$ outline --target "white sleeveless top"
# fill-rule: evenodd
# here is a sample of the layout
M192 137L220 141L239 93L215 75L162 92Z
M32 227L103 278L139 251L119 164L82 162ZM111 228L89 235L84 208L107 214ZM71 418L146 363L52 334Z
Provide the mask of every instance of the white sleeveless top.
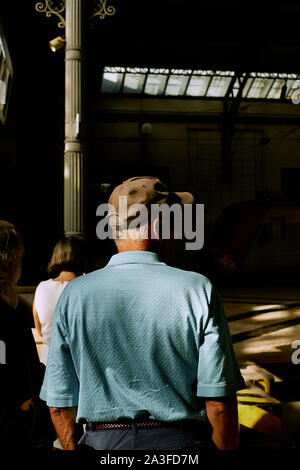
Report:
M52 279L40 282L36 289L35 296L35 308L38 314L41 325L42 336L43 344L41 356L41 362L46 365L48 355L51 333L53 317L56 305L63 290L69 281L55 281Z

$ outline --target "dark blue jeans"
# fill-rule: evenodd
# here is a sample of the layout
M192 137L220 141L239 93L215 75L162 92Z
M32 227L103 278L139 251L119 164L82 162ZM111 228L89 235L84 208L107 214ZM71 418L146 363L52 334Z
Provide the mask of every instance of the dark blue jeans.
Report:
M200 423L195 424L183 422L179 422L177 426L169 426L158 428L139 428L133 423L131 429L99 430L93 430L91 425L87 425L87 430L78 443L78 449L87 450L90 448L96 450L177 450L185 450L196 451L205 448L214 448L210 436L210 432L208 424L200 421Z

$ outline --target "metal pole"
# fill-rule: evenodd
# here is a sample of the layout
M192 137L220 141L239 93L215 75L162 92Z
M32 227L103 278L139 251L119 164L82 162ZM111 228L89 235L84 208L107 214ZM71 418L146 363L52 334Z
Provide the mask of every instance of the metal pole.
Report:
M66 22L65 34L66 38L65 61L65 137L64 160L64 231L66 236L72 235L85 236L84 183L84 169L85 147L84 123L85 119L84 112L84 10L84 0L66 0L65 20Z

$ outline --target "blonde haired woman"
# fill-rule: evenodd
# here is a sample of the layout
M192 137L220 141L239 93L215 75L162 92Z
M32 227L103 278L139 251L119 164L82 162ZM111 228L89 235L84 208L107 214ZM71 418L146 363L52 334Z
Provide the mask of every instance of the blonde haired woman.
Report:
M47 269L50 279L41 282L37 287L33 304L33 311L35 326L43 341L43 345L41 355L41 362L46 365L48 355L51 333L53 317L56 305L63 290L70 281L76 277L83 274L86 268L86 254L85 241L77 237L72 236L65 237L58 241L54 248L52 256Z

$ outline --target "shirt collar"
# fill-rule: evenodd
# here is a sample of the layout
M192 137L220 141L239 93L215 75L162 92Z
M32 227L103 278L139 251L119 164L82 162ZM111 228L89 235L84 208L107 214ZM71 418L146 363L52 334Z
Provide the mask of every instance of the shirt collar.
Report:
M157 253L146 251L126 251L113 255L107 265L107 267L116 265L125 264L158 264L165 265L161 258Z

